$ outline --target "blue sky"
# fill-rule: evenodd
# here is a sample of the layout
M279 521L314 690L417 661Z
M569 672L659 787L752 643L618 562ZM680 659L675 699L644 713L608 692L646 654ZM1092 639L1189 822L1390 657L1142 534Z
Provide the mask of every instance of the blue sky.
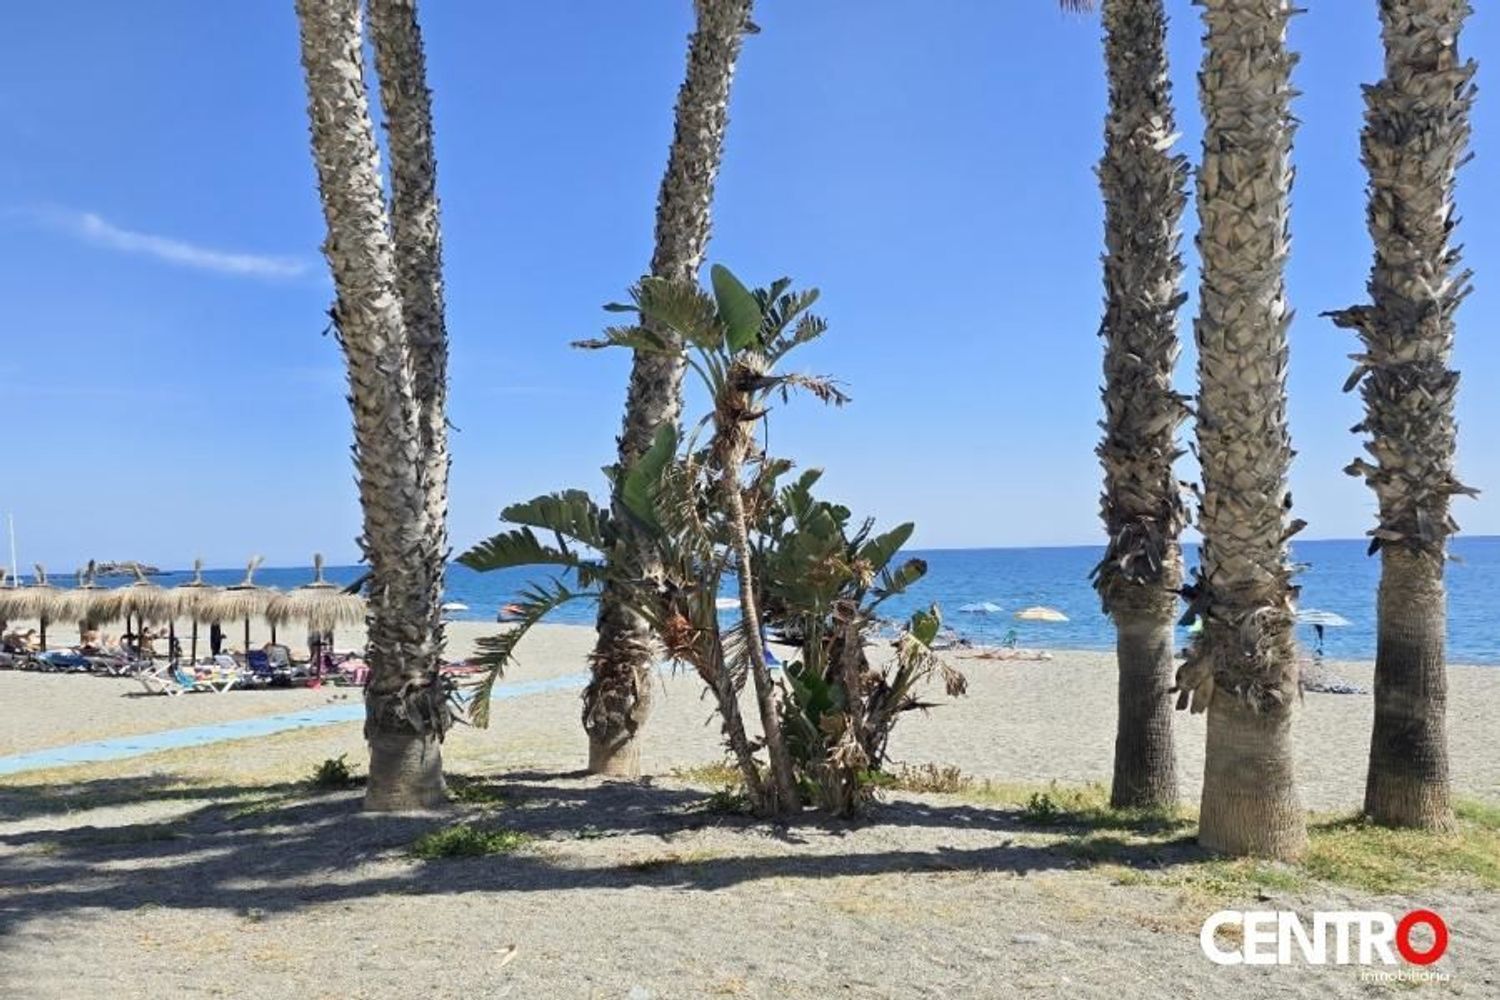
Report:
M329 297L291 2L191 3L60 2L11 10L0 66L0 385L8 430L0 509L15 512L22 559L68 568L89 557L232 565L259 551L273 564L303 563L315 548L349 562L358 526L340 356L322 331ZM802 356L807 368L845 379L855 402L839 412L795 402L772 426L775 451L827 469L827 492L885 520L916 519L921 546L1070 544L1096 542L1100 208L1094 180L1104 102L1098 23L1043 2L832 0L816 4L763 3L740 63L710 255L756 283L784 274L821 288L831 334ZM452 342L453 543L462 548L491 530L501 504L563 486L597 487L612 452L628 358L567 347L603 324L599 304L618 297L649 260L652 215L691 18L689 2L428 3L422 9L435 99ZM1291 297L1297 310L1290 379L1295 501L1311 538L1361 535L1374 507L1367 488L1339 471L1357 452L1358 398L1339 394L1355 341L1316 314L1359 300L1369 263L1357 145L1363 83L1379 76L1375 3L1318 3L1294 25L1300 89ZM1488 92L1477 105L1475 153L1461 185L1462 238L1479 287L1460 314L1462 476L1490 493L1457 511L1467 532L1500 534L1500 452L1481 443L1500 417L1500 347L1492 334L1500 303L1500 192L1483 182L1500 152L1500 111ZM1199 21L1185 0L1172 0L1172 47L1185 151L1197 158ZM1481 4L1464 41L1481 65L1500 61L1500 15ZM1179 379L1192 385L1190 348Z

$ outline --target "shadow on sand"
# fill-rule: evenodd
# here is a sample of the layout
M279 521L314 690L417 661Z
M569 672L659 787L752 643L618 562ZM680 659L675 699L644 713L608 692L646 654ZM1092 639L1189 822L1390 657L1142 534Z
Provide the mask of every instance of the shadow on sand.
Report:
M712 812L702 790L529 772L513 772L475 784L493 805L460 804L442 813L364 814L358 791L314 793L304 785L184 787L170 776L95 780L71 785L0 789L0 829L0 936L26 921L86 908L126 911L148 906L185 911L208 909L270 914L293 912L309 905L391 894L452 895L652 886L711 891L759 879L963 871L1019 874L1086 867L1098 862L1025 824L1016 810L910 799L883 803L861 824L823 821L785 827ZM746 850L765 836L793 845L869 831L871 827L932 828L938 846L944 830L992 835L992 846L868 851L869 836L851 853L816 850L725 856L667 855L661 864L596 864L560 848L575 840L630 836L669 848L680 835L708 827L744 833ZM457 822L502 826L537 838L537 846L511 854L422 862L407 853L417 837ZM1104 838L1113 864L1152 869L1204 856L1190 841L1135 843L1125 838ZM160 818L117 825L77 825L97 809L160 804Z

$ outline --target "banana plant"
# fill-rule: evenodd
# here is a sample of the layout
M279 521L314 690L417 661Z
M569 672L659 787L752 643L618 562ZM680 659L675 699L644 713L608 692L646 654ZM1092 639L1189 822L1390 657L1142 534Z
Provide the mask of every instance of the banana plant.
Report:
M808 312L817 291L792 293L785 278L752 293L722 266L712 268L712 296L692 285L648 278L631 291L633 305L610 304L606 310L635 312L637 324L608 328L602 338L578 343L587 348L622 347L645 352L677 350L646 324L678 336L687 346L687 363L708 388L714 407L685 440L667 426L619 485L626 526L580 491L552 494L506 508L501 518L517 526L475 546L458 561L479 572L517 566L553 566L574 576L530 585L519 599L519 622L508 632L480 641L480 663L487 668L473 695L471 717L478 726L488 724L491 690L528 630L564 603L596 597L607 579L652 628L670 658L691 665L715 693L728 744L739 765L751 801L767 814L790 815L800 810L803 800L782 727L782 695L770 677L760 631L750 536L778 475L790 464L768 459L755 444L754 425L765 417L773 395L805 389L823 401L841 405L847 398L831 379L777 371L776 366L793 348L822 336L827 324ZM765 783L739 712L738 696L747 676L753 678L769 767L770 784ZM721 633L716 600L724 574L732 570L739 583L742 619L733 633ZM621 550L615 544L626 529L644 537L650 558L610 565L596 553ZM712 427L708 442L700 448L698 438L704 427Z
M822 806L844 816L860 809L872 789L867 776L882 767L890 733L901 712L930 707L915 692L934 672L941 674L950 697L964 693L965 679L934 654L931 647L942 622L936 607L912 615L897 638L895 656L876 669L865 652L882 604L925 576L927 565L919 557L893 562L915 528L908 522L876 535L870 518L851 531L849 508L817 499L811 493L822 472L811 469L779 492L760 523L756 578L769 624L800 649L798 657L785 667L789 697L785 718L789 748Z
M773 394L785 400L793 390L805 390L824 402L842 405L848 398L832 379L778 371L777 365L790 351L823 335L827 323L807 311L817 299L817 290L791 293L789 279L779 279L767 289L751 292L725 266L711 267L711 295L693 284L648 277L631 291L632 303L606 305L607 310L636 314L636 324L608 328L602 338L578 343L587 348L622 347L641 352L677 353L678 347L655 331L664 330L686 345L686 363L704 384L713 405L691 436L708 424L712 431L705 455L714 499L728 533L740 598L740 641L727 647L735 665L744 665L753 679L770 770L770 812L785 816L800 810L802 798L782 724L781 694L771 678L761 634L750 537L753 512L746 506L745 470L753 466L752 482L765 470L765 457L755 445L754 426L766 416Z

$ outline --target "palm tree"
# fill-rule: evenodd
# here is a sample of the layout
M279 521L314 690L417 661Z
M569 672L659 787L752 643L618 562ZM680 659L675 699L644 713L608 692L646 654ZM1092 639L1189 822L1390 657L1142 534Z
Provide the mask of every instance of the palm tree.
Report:
M370 25L391 162L391 216L397 281L412 370L422 452L425 493L426 546L421 557L422 568L430 575L424 632L432 636L432 666L440 661L443 647L442 589L448 553L447 526L449 459L446 410L448 341L445 320L441 242L430 92L427 86L422 39L414 0L369 0Z
M1181 290L1183 266L1178 247L1188 172L1186 156L1170 152L1176 137L1166 52L1166 16L1162 0L1102 0L1109 99L1104 152L1098 171L1105 208L1105 314L1100 331L1105 343L1104 436L1097 450L1105 474L1101 510L1108 540L1106 555L1094 571L1096 588L1117 629L1118 715L1111 802L1118 807L1173 809L1178 804L1170 693L1174 675L1175 594L1183 586L1179 537L1186 515L1172 467L1180 453L1175 436L1188 408L1171 384L1178 355L1177 313L1186 296ZM1092 7L1090 0L1064 0L1073 9Z
M755 30L749 19L752 0L695 0L697 24L689 43L686 76L678 95L674 137L658 200L650 276L669 281L695 283L703 261L710 232L710 211L727 122L728 97L742 34ZM605 588L599 607L597 644L591 657L592 679L584 694L583 723L589 739L589 769L596 773L630 776L639 774L638 732L650 713L650 631L644 620L630 610L632 605L616 577ZM637 351L634 355L618 451L617 470L628 470L649 447L661 427L679 422L684 361L679 350L665 354ZM643 545L627 531L610 560L633 563ZM618 490L612 501L618 515L622 511Z
M328 232L324 247L337 291L333 325L347 360L356 444L355 455L364 525L360 543L370 567L368 653L372 674L366 693L366 738L372 750L365 808L384 810L430 807L445 799L439 744L452 719L448 697L437 671L437 650L427 626L436 581L429 569L428 497L419 413L396 260L380 182L377 150L365 85L359 0L297 0L302 56L308 91L313 153Z
M1386 79L1365 90L1367 109L1361 148L1370 179L1368 221L1376 255L1368 286L1371 303L1332 314L1337 325L1356 329L1365 349L1345 389L1360 385L1367 415L1356 431L1367 431L1373 463L1357 459L1346 471L1364 477L1378 498L1379 512L1369 551L1381 553L1374 721L1364 809L1374 821L1392 825L1443 829L1453 824L1445 727L1446 682L1444 565L1448 538L1457 527L1448 510L1451 495L1474 492L1459 483L1454 474L1456 373L1450 367L1456 309L1470 289L1468 271L1458 273L1460 250L1453 245L1455 174L1466 158L1475 65L1460 58L1457 44L1470 6L1463 0L1385 0L1380 4Z
M1290 731L1298 681L1293 634L1294 610L1287 541L1303 525L1287 521L1291 502L1286 480L1292 454L1286 419L1287 331L1292 315L1285 296L1284 270L1289 248L1292 69L1296 60L1285 43L1291 0L1201 0L1207 29L1200 87L1205 124L1198 193L1202 279L1196 337L1199 352L1197 434L1202 481L1199 521L1204 543L1197 578L1186 591L1205 625L1178 674L1179 706L1209 713L1199 837L1204 846L1230 854L1293 858L1306 846L1305 818L1295 784Z

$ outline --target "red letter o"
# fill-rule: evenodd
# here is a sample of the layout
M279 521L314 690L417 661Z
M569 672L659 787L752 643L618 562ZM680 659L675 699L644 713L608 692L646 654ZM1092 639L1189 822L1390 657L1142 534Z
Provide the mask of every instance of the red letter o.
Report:
M1448 943L1448 930L1444 921L1433 910L1419 909L1407 913L1398 923L1395 934L1395 943L1398 951L1408 963L1424 966L1434 963L1445 953ZM1410 938L1413 928L1419 924L1427 924L1433 931L1433 943L1428 950L1420 952L1413 948Z

